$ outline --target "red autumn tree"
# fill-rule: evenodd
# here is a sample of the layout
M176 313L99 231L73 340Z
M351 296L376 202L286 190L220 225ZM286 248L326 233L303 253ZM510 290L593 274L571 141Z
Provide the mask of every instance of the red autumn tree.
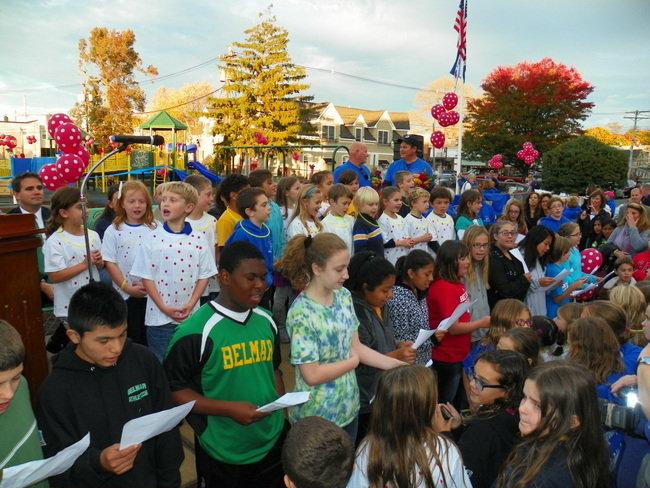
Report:
M585 120L594 104L585 100L595 87L583 80L578 71L547 57L536 63L523 62L513 66L499 67L492 71L482 83L483 96L469 101L466 120L468 127L463 140L463 152L471 157L486 160L496 153L502 153L506 162L525 168L522 162L516 158L516 153L525 141L530 141L541 154L582 132L581 122Z

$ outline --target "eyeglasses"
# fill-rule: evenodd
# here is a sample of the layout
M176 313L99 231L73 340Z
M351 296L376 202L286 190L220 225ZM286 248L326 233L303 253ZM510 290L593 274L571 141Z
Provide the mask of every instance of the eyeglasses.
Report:
M489 247L489 243L482 244L478 243L475 243L471 246L475 249L486 249Z
M528 319L516 319L515 322L516 325L520 327L526 327L530 328L532 324L532 320Z
M577 237L582 236L582 233L581 232L577 232L579 233L572 234L571 233L569 237Z
M501 389L505 389L505 387L501 385L496 384L488 384L484 383L481 379L477 377L473 369L469 373L469 379L474 382L479 392L486 388Z
M497 234L507 237L512 237L516 236L517 232L513 231L502 231Z

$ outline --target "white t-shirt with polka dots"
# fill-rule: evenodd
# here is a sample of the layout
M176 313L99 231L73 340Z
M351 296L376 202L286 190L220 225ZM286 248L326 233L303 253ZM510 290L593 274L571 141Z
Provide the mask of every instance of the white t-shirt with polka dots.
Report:
M201 218L197 219L185 218L186 222L189 222L193 230L202 234L209 244L212 255L216 263L216 247L217 240L216 227L217 219L205 211ZM218 292L220 289L217 278L216 276L210 278L203 296L206 296L213 292Z
M47 273L61 271L71 267L84 261L86 254L84 235L77 236L69 233L60 228L46 240L43 248L44 260L44 271ZM54 316L65 319L68 315L68 307L71 297L77 290L90 281L88 270L84 271L68 280L53 284L54 294ZM101 240L98 234L92 230L88 230L89 242L91 251L101 251ZM99 273L95 265L91 265L91 271L95 280L99 281Z
M427 233L431 233L433 236L430 221L423 217L416 217L409 213L404 219L406 224L408 233L411 238L418 238ZM430 249L427 242L418 242L410 250L418 249L423 250L435 257L435 253Z
M398 214L393 217L388 216L386 213L382 213L378 220L379 225L381 229L384 242L385 243L393 239L395 242L401 240L409 238L408 229L403 217ZM389 248L385 248L384 251L385 258L394 265L399 258L408 254L410 248L399 246Z
M106 229L102 243L102 256L104 261L116 264L130 285L141 281L141 279L130 274L137 253L140 246L149 239L154 229L142 224L140 225L131 225L124 222L118 230L113 223ZM113 282L113 286L126 301L130 296L120 288L119 284Z
M165 224L158 226L151 234L149 239L139 249L130 275L153 281L160 296L166 305L172 307L181 307L188 302L199 279L207 279L217 274L217 269L208 243L201 233L191 230L191 224L187 223L184 231L180 233L172 233ZM158 326L177 322L162 312L149 296L147 303L145 322L146 326ZM198 309L199 301L190 313Z
M439 216L432 211L428 214L426 218L430 223L430 227L432 235L432 240L437 242L440 245L447 240L455 240L456 238L455 224L453 219L450 215L446 214L442 217Z

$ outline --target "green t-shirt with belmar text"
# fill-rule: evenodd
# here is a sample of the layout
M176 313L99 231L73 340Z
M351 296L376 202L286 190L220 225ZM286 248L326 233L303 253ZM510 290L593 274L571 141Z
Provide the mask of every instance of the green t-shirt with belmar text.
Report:
M208 302L177 327L171 340L163 363L172 391L191 389L210 399L237 402L246 402L261 406L276 400L279 396L275 388L275 371L280 365L280 353L277 330L269 312L259 307L245 312L235 312L213 302ZM244 426L229 417L192 414L187 418L206 453L219 462L238 465L255 463L263 458L276 443L283 429L284 415L281 409L256 422Z

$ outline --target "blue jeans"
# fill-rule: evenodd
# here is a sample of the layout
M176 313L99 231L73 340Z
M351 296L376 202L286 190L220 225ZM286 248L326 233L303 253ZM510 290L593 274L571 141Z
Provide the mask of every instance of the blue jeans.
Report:
M147 343L149 348L159 360L162 363L166 350L176 328L176 324L169 323L158 326L146 326Z
M433 361L432 369L437 373L438 389L438 403L453 403L456 405L455 401L461 381L463 371L462 366L462 362L453 363L449 363L437 361Z

